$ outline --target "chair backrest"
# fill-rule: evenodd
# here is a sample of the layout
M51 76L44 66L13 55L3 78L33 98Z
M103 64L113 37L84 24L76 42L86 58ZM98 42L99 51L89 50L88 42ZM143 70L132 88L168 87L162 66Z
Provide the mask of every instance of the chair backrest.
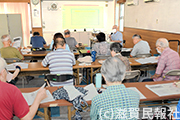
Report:
M22 61L18 58L4 58L7 63L11 63L20 62Z
M45 81L49 81L47 82L52 86L54 85L49 83L53 82L55 86L61 86L61 83L64 82L68 81L69 80L73 79L73 85L75 81L74 80L74 76L69 74L60 75L58 74L46 74L45 77Z
M151 55L151 53L146 53L148 54L138 54L134 57L138 58L145 57L150 57Z
M140 73L140 70L134 70L132 71L126 71L124 80L129 80L135 78L137 79L134 81L138 82L140 75L141 71ZM123 82L123 81L122 80L122 82Z
M18 36L20 37L17 37L13 38L13 46L11 46L17 48L21 47L22 37Z
M100 55L95 58L97 59L106 59L110 57L111 56L102 56Z
M173 69L175 70L171 70L166 73L163 77L163 81L164 80L166 76L180 76L180 69Z
M180 41L178 40L168 40L168 42L176 42L177 44L177 51L179 54L179 49Z

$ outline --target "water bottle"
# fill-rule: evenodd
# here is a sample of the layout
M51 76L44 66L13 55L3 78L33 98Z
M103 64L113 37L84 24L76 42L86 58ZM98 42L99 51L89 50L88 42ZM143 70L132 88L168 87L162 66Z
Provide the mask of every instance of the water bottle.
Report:
M91 53L92 61L94 62L96 59L96 51L92 51Z
M102 82L102 77L101 73L97 73L96 75L96 79L95 84L96 84L96 88L101 88Z

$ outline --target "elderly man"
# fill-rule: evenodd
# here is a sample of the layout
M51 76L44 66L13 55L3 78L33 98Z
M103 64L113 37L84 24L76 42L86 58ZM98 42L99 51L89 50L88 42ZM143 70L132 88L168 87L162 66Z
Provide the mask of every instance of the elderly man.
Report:
M77 42L74 37L71 37L70 34L70 29L69 31L68 29L64 31L65 40L68 45L69 45L70 49L71 50L72 50L76 47L80 47L79 46Z
M117 25L114 25L112 29L113 29L111 36L110 34L109 37L111 42L117 42L121 44L122 46L123 44L123 37L122 33L118 31L118 29Z
M180 69L180 61L179 54L175 51L169 48L169 44L167 39L163 38L159 38L156 43L156 49L159 54L160 54L162 55L158 58L158 62L155 74L150 78L152 79L147 79L143 80L143 82L148 81L162 81L163 77L165 74L166 73L171 70L176 69ZM171 80L179 80L179 76L166 76L164 80L166 81Z
M121 52L122 46L118 43L112 43L110 46L111 55L112 57L116 56L124 63L126 67L126 71L130 71L131 69L131 67L129 61L127 57L123 57L121 54Z
M131 52L130 57L134 57L139 54L149 54L150 52L150 48L148 42L147 42L143 40L142 39L140 35L136 34L135 35L134 34L132 38L133 40L134 46L132 51Z
M22 60L23 58L24 60L24 58L20 52L21 51L19 51L15 48L10 46L11 42L10 37L9 35L3 35L1 38L2 44L3 42L3 46L0 50L1 54L1 57L6 58L18 58Z
M64 37L57 36L55 39L54 43L56 51L53 51L47 54L45 58L43 59L42 64L45 68L48 64L49 65L50 73L53 74L57 74L64 75L62 74L71 75L72 77L73 73L73 65L77 64L76 63L74 56L75 55L67 50L65 50L65 41ZM73 85L73 80L72 78L68 80L67 80L68 78L67 77L66 81L64 80L63 80L64 82L61 82L57 84L57 86L61 85L65 85L69 84ZM50 82L52 83L50 84L55 86L56 83Z
M91 109L90 114L91 119L94 120L99 120L99 119L103 120L107 120L114 119L112 120L126 119L136 119L139 117L137 116L136 118L132 118L136 116L131 116L130 113L131 112L138 114L139 100L139 94L136 92L132 90L126 88L121 82L124 78L126 69L126 67L122 61L117 57L115 56L116 57L111 57L106 60L102 65L101 69L101 73L105 80L108 87L107 88L103 93L96 96L92 99Z
M6 63L4 59L0 58L0 119L3 120L12 120L14 116L14 115L18 117L22 120L29 120L33 119L34 115L35 115L39 105L42 100L47 97L46 92L47 91L43 88L40 89L33 103L29 109L29 107L26 101L22 95L20 91L17 87L6 82L7 71L5 67L6 67Z

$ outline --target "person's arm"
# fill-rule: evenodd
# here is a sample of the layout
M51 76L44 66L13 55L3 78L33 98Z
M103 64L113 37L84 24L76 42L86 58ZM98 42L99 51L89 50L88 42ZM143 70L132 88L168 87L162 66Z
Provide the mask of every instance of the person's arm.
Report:
M158 74L155 73L151 78L155 79L160 77L162 75Z
M20 51L15 48L14 50L16 51L17 57L18 58L22 60L24 60L24 57L22 53L20 52L22 51Z
M40 88L34 101L30 108L28 113L22 118L19 120L32 120L36 113L38 108L41 101L47 97L46 90L45 88Z
M48 65L48 60L49 62L48 58L48 54L47 54L41 63L42 66L45 67Z
M12 79L15 79L21 70L21 66L17 65L16 70L14 71Z

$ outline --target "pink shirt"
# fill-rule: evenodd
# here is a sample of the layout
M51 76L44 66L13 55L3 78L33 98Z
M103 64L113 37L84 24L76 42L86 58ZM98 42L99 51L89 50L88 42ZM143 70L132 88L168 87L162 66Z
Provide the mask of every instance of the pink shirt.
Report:
M179 54L175 51L169 48L168 48L164 49L164 50L158 60L158 65L156 69L156 72L154 73L161 75L159 78L154 79L154 81L162 81L163 77L165 74L166 73L171 70L176 69L180 69L180 61ZM166 76L165 80L164 78L165 81L172 80L179 80L179 76Z

